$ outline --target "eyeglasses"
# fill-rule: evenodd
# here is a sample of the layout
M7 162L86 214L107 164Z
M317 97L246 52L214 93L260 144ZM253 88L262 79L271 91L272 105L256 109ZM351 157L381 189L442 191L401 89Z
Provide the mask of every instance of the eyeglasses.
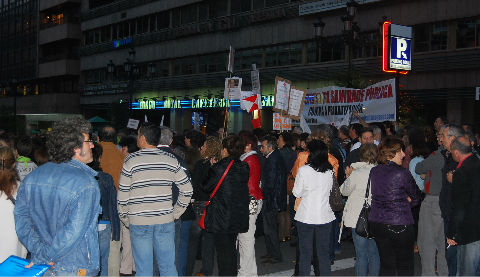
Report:
M90 140L86 140L83 142L89 143L93 143L93 140L89 139Z

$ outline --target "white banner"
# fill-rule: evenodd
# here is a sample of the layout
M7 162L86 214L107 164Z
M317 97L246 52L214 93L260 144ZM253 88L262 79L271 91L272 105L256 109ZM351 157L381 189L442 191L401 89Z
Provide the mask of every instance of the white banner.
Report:
M340 122L344 121L345 117L350 116L351 110L357 110L362 118L367 122L396 121L396 102L395 79L391 79L374 84L364 89L356 89L333 86L322 88L308 90L303 111L303 115L308 124L313 125L325 123L336 125ZM359 122L357 118L353 117L351 123Z

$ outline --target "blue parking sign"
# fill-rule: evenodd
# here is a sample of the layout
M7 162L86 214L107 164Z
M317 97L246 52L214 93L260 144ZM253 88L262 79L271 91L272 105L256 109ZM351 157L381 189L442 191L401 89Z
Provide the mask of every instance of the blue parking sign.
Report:
M391 69L402 70L411 70L411 39L402 37L391 36L390 47L390 62L389 66Z

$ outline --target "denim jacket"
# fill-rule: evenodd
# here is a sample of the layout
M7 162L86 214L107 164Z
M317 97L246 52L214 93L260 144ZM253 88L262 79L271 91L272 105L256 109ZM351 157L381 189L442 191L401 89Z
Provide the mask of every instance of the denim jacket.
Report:
M76 274L79 269L85 269L87 276L95 276L99 269L99 249L97 225L99 215L101 211L99 187L95 178L97 172L77 160L72 160L58 164L50 162L41 166L27 176L20 185L14 211L17 235L21 241L31 253L31 260L35 263L43 263L54 262L53 272L57 275L69 275Z

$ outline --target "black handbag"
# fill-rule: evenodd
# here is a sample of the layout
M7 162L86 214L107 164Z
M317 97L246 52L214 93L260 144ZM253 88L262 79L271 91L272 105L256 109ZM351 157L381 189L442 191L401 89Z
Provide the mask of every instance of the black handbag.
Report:
M372 237L371 233L369 229L368 219L371 207L369 203L368 202L369 193L370 189L370 175L369 175L366 192L365 193L365 200L357 222L356 224L355 231L359 236L366 238L370 238Z
M332 175L333 181L332 188L330 192L329 198L329 202L332 210L334 212L338 212L343 211L345 204L339 188L338 182L336 178L334 172Z

